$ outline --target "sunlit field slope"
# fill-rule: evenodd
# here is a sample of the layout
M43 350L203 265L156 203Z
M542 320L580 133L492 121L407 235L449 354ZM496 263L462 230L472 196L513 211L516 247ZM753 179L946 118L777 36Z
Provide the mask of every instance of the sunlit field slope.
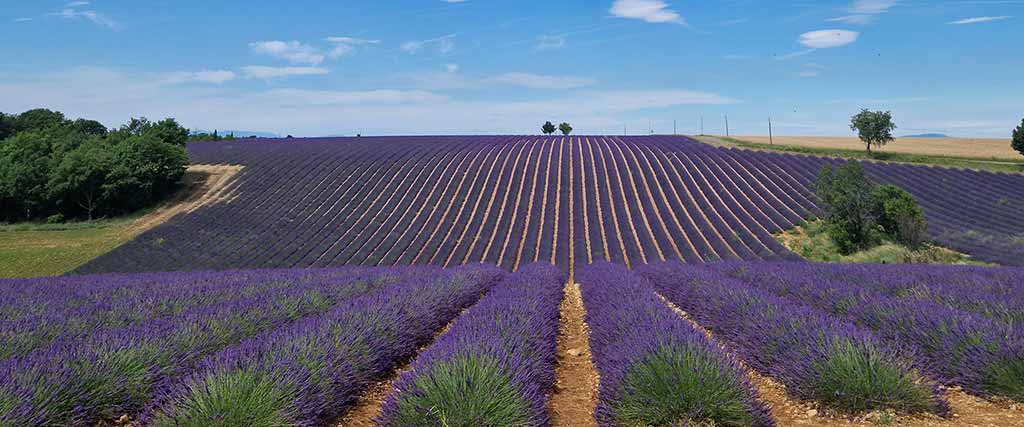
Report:
M810 185L823 164L839 160L711 147L682 136L625 137L459 136L251 140L194 144L189 147L193 163L245 165L224 193L231 197L179 216L80 268L77 272L150 271L240 268L428 264L447 266L483 262L511 270L535 261L549 262L567 270L601 260L632 266L663 260L685 261L797 259L771 236L818 212ZM987 261L1018 265L1024 263L1024 223L1017 220L1024 205L1024 176L891 164L868 164L868 171L877 181L901 185L918 198L928 218L932 238L940 244Z

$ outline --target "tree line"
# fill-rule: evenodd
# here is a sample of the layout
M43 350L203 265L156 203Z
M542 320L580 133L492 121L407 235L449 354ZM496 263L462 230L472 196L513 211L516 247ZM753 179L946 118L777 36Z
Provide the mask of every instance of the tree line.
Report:
M108 129L98 121L86 119L69 120L60 112L43 109L35 109L18 114L0 114L0 221L7 222L41 220L60 222L66 219L92 219L99 216L113 216L132 212L152 204L174 191L185 172L188 162L185 146L190 137L189 131L170 118L154 122L143 118L133 118L119 128Z

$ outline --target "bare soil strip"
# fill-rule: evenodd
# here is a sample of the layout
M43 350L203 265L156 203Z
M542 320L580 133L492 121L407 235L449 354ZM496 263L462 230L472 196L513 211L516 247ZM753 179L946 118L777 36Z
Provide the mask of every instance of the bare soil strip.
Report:
M597 426L593 414L597 401L599 378L592 361L589 345L589 333L585 320L585 309L583 305L579 284L568 283L565 287L565 296L561 304L560 329L557 347L558 364L556 368L554 390L548 401L548 408L551 419L551 425L555 427L592 427Z
M136 220L122 232L129 236L133 237L166 221L179 214L190 213L203 206L219 203L231 197L229 186L233 177L244 167L236 165L209 165L202 164L189 166L186 172L186 183L184 188L176 193L171 200L164 203L151 212Z
M949 402L954 415L948 420L931 414L905 415L897 415L874 412L851 418L822 409L812 402L806 402L793 399L787 394L785 385L779 383L752 370L741 361L742 368L747 372L750 382L755 386L761 400L769 406L772 415L780 427L796 426L819 427L844 426L859 427L876 427L882 425L906 427L1005 427L1024 426L1024 406L1009 402L991 401L967 394L958 388L942 388L945 397ZM712 333L693 320L686 312L659 295L661 299L680 315L708 337L714 339ZM722 343L716 342L724 351L730 352Z
M340 419L327 425L329 426L344 427L372 427L376 425L375 420L381 413L383 406L392 391L394 383L403 374L411 370L411 365L417 356L451 329L452 325L469 309L467 308L461 312L450 322L434 334L433 340L419 348L416 355L396 370L387 378L374 384L365 391L354 406Z

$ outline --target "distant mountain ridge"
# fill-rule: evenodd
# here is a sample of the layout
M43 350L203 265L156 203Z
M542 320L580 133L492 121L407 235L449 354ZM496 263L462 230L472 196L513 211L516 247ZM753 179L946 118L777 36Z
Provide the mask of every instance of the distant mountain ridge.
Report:
M922 134L910 135L901 136L900 138L949 138L949 136L945 134L939 133L926 133Z

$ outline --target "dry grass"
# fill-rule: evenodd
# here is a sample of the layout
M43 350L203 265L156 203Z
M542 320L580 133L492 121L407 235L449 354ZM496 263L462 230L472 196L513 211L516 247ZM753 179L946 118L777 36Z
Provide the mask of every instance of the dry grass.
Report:
M944 156L1009 160L1021 160L1021 155L1010 148L1010 139L976 138L898 138L878 151L887 152L939 156ZM774 144L829 149L865 150L864 146L857 137L790 136L774 136ZM734 138L755 143L769 144L769 136L735 136Z
M241 167L224 165L193 165L186 172L185 186L168 201L143 215L84 223L57 225L24 226L19 224L0 230L0 278L51 276L64 274L134 238L143 232L160 224L179 214L187 214L202 206L219 202L230 197L228 184Z

